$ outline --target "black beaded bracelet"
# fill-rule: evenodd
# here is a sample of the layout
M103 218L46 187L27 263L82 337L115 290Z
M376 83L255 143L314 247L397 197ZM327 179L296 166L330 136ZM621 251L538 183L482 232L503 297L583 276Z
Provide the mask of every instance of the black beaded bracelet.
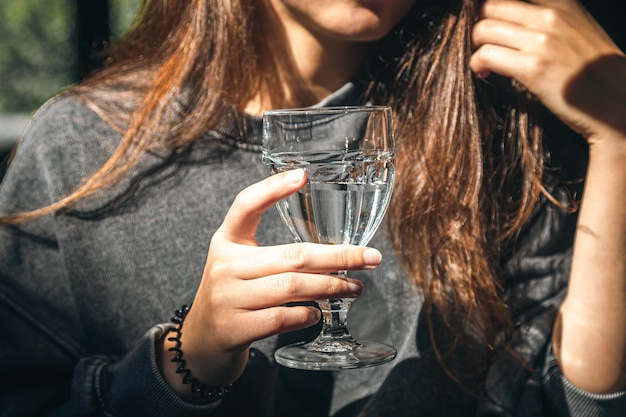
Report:
M183 305L181 308L175 311L175 316L170 320L178 326L172 330L176 335L168 338L167 340L175 342L175 346L168 349L168 351L177 353L171 362L179 364L175 372L183 375L183 384L189 384L193 394L197 395L208 403L217 401L223 399L232 392L234 385L220 386L212 386L202 383L195 377L193 377L191 371L186 366L186 362L183 358L182 343L180 339L181 335L181 330L184 320L192 306Z

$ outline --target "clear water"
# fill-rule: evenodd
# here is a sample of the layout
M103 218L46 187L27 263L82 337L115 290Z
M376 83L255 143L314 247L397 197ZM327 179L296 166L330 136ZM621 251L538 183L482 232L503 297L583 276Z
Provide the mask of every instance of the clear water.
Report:
M308 182L300 191L278 202L277 207L283 219L296 240L316 243L366 245L371 239L383 219L392 191L395 168L392 154L379 151L360 151L328 152L319 151L308 153L297 153L264 154L264 161L271 174L302 167L307 172Z

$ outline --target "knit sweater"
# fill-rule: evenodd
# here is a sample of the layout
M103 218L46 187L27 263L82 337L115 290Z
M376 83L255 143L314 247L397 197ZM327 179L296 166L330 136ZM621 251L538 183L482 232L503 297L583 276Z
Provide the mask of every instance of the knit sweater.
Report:
M232 397L210 405L188 404L175 394L160 375L155 356L155 343L171 325L168 321L177 308L192 301L201 278L209 242L239 190L267 176L260 160L260 117L244 115L243 124L232 113L182 155L152 150L122 183L82 202L68 214L51 215L0 230L0 416L62 415L153 416L441 416L618 416L626 411L626 394L594 395L580 391L564 379L549 348L552 325L567 284L575 217L544 201L525 228L512 255L502 261L506 292L516 328L511 344L519 358L498 351L477 384L479 397L469 395L446 375L435 358L421 312L422 298L394 253L386 227L382 227L369 244L383 252L383 263L374 271L357 271L350 275L364 281L364 294L355 301L349 315L350 329L357 339L385 342L397 348L397 359L381 366L336 372L298 371L275 364L272 354L278 346L314 337L319 327L254 342L248 364ZM0 188L0 213L38 208L61 198L99 167L119 144L120 134L75 96L60 95L44 105L29 124ZM292 241L275 209L264 213L257 234L259 245L278 245ZM354 104L356 87L350 83L318 105Z

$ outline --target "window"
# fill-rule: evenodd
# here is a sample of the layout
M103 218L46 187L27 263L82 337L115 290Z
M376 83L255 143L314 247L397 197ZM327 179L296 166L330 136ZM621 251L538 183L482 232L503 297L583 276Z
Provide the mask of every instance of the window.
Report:
M0 5L0 81L0 160L8 153L33 112L54 94L81 78L81 70L90 66L88 48L102 46L103 42L117 38L129 27L142 0L1 0Z

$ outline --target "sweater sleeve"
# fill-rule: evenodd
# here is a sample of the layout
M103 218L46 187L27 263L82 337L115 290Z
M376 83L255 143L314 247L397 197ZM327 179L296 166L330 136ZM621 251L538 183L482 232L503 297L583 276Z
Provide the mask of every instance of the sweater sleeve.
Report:
M203 405L197 405L186 403L169 387L161 375L156 363L155 344L156 340L164 336L168 325L159 325L149 330L137 346L119 360L111 361L101 357L85 357L80 359L74 370L74 377L72 383L72 395L86 414L98 414L104 411L108 416L139 416L172 417L205 416L219 405L219 402Z
M544 391L546 400L547 415L553 416L584 417L596 416L601 417L622 417L626 412L626 391L620 391L612 393L602 394L591 393L580 389L575 386L562 374L557 361L551 348L549 348L544 368L542 374Z
M0 416L71 416L76 415L137 416L205 416L218 405L195 405L186 403L175 394L160 375L155 358L155 341L164 334L165 326L154 326L126 352L117 352L110 356L94 356L92 342L86 335L80 312L76 307L75 286L87 284L73 281L59 236L59 224L55 216L49 215L13 226L0 226L0 355ZM64 163L76 157L77 147L72 146L86 131L76 127L99 122L74 100L59 98L51 101L34 116L0 185L0 213L7 214L44 206L57 199L60 191L74 181L69 172L64 176Z

